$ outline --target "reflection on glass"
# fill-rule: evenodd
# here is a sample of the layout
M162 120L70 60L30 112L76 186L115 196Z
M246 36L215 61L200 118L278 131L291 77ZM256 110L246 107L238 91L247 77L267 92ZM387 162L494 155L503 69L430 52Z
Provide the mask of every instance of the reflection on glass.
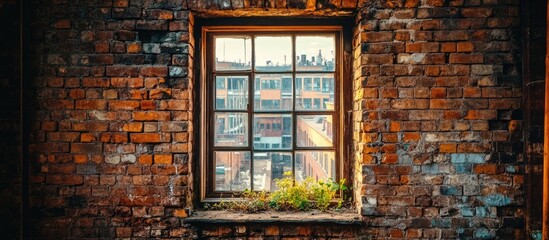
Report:
M271 191L276 190L275 179L279 179L283 178L284 172L292 171L292 157L291 153L277 152L254 152L253 161L253 177L254 183L253 190L262 190Z
M250 189L250 152L215 152L215 191L242 191L246 189Z
M310 176L316 180L326 180L330 178L335 181L336 177L336 169L335 152L331 151L301 151L295 153L295 157L296 181L301 181Z
M221 37L215 37L215 66L216 70L246 70L251 69L251 40L250 36L225 36Z
M331 115L301 115L297 117L297 121L296 125L297 129L297 146L302 147L329 147L333 145L333 120Z
M254 118L253 139L253 147L256 149L292 149L292 114L255 114Z
M334 110L334 94L335 92L334 73L321 74L305 73L303 74L296 74L295 84L296 92L296 104L295 108L298 110Z
M259 36L255 38L255 67L257 71L266 71L270 72L283 71L288 71L292 69L292 44L290 36Z
M216 84L215 82L216 92L215 90L216 97L215 108L218 109L241 110L245 110L247 108L248 100L248 76L216 76Z
M292 76L288 74L255 74L254 89L254 110L290 110L292 107Z
M215 146L248 146L248 124L247 113L236 113L220 112L216 112L214 122L215 120L215 141Z
M334 35L328 35L324 36L296 36L296 70L301 71L334 71L335 67L335 39Z

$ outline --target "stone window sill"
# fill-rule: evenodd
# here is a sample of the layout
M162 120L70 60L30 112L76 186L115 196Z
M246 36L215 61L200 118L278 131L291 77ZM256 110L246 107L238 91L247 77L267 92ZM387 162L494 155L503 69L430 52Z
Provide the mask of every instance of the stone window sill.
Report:
M227 211L197 211L188 217L183 219L184 223L195 224L286 224L290 223L311 224L327 224L350 225L362 225L363 223L362 216L354 212L338 212L334 211L328 212L311 211L307 212L276 212L272 211L256 213L243 213Z

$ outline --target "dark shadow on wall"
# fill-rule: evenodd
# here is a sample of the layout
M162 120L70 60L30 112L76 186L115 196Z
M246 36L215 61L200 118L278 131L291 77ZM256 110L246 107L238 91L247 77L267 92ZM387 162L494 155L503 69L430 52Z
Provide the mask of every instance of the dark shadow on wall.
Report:
M544 107L545 91L544 93L546 38L547 25L546 18L546 8L547 0L541 1L523 1L523 36L526 36L523 40L524 57L523 58L524 99L525 133L525 156L527 172L525 190L528 198L527 213L527 232L530 233L532 238L540 234L542 218L543 167L544 121Z
M5 239L20 239L20 233L21 187L20 154L21 150L20 141L20 81L20 61L21 57L20 48L20 15L19 6L16 1L2 1L6 3L0 3L0 37L0 70L0 183L0 238Z

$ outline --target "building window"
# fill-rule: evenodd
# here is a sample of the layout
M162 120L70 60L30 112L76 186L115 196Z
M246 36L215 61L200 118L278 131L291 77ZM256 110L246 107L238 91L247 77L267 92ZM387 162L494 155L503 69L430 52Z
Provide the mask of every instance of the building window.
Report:
M337 180L342 178L341 130L339 123L342 119L339 89L341 81L341 27L298 27L275 27L255 28L207 27L203 34L205 50L205 74L202 88L203 112L201 159L203 193L202 199L234 196L246 189L272 191L276 189L275 180L283 177L284 172L291 172L296 182L308 178Z

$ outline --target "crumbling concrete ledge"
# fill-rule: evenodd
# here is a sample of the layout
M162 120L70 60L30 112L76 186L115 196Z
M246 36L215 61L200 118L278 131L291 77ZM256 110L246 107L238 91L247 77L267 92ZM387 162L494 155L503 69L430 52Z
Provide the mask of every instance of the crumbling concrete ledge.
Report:
M339 212L335 211L327 212L314 211L302 212L276 212L272 211L255 213L248 213L225 211L195 211L188 217L183 219L183 223L196 224L256 224L260 223L279 224L299 223L316 224L327 224L350 225L360 225L364 224L363 218L358 213L352 212Z

